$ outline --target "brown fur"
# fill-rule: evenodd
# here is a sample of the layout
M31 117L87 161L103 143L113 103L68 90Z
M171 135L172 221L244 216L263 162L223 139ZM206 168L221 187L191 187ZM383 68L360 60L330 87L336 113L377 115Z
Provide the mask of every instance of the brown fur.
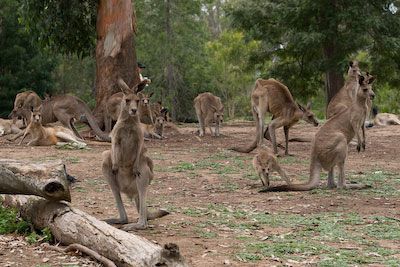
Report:
M38 108L41 104L41 100L39 96L33 91L26 91L17 94L14 103L14 107L12 111L8 117L12 118L14 123L18 117L23 117L26 121L27 126L30 122L30 110Z
M318 127L318 123L310 109L311 105L309 103L306 108L298 104L296 104L288 88L277 80L273 79L263 80L265 79L257 79L251 95L251 101L253 117L256 123L256 135L253 143L246 147L235 147L231 150L247 153L255 149L257 145L261 145L264 137L264 122L265 114L268 112L272 114L272 119L267 129L273 145L274 153L278 154L275 132L276 128L284 127L285 139L286 144L285 151L285 155L289 154L288 150L289 132L290 127L291 127L301 119Z
M290 180L283 169L280 166L275 155L273 153L269 148L263 148L255 155L252 162L254 168L258 174L260 178L263 185L264 186L268 186L268 188L270 184L269 177L269 173L273 172L274 171L278 172L283 179L289 184L290 184Z
M1 119L0 117L0 136L12 134L17 134L23 131L20 129L22 128L24 123L23 122L22 120L16 120L15 124L13 121L14 120Z
M351 106L330 118L317 132L314 139L311 153L310 176L310 180L304 184L296 184L273 187L264 191L303 191L310 190L318 186L320 181L320 173L322 168L328 171L328 187L332 188L336 187L334 180L334 167L338 165L339 171L339 177L338 188L351 188L358 189L365 188L365 185L355 184L345 184L344 165L347 157L348 149L348 145L355 135L360 135L360 128L364 123L364 115L367 108L366 104L366 100L374 95L370 83L362 77L359 82L361 84L356 97ZM358 147L363 146L359 142Z
M220 98L208 92L206 92L198 95L194 100L194 106L199 123L200 132L199 130L199 136L204 136L205 132L205 128L208 126L210 130L211 135L218 136L220 135L219 130L220 126L222 125L223 119L224 106L223 105ZM215 123L215 129L214 134L212 130L210 123Z
M374 121L374 125L377 126L398 125L400 125L400 120L398 116L394 114L388 113L379 113L375 116Z
M140 126L138 110L140 98L137 95L137 89L131 90L122 79L118 79L118 83L123 93L118 120L111 133L111 150L103 151L103 162L102 166L103 174L109 183L115 199L119 213L119 219L111 219L106 221L110 223L117 223L126 224L121 228L125 230L144 229L147 227L147 220L163 216L169 213L159 210L154 213L148 214L146 203L147 195L147 189L153 177L153 162L145 153L143 133ZM139 219L137 223L128 224L128 219L121 197L121 193L125 194L131 199L135 201L137 210L139 213Z
M142 130L144 134L144 137L149 138L162 139L164 138L163 133L164 126L165 122L165 118L163 116L159 116L157 117L156 117L154 125L152 125L141 123L140 125Z
M77 139L74 134L71 130L61 126L47 127L43 127L42 124L41 108L40 107L31 111L31 116L30 123L26 129L24 134L19 144L21 145L24 140L28 134L31 135L31 141L27 143L30 146L46 146L55 145L61 142L70 142L75 143L81 146L87 146L81 139Z
M343 87L339 91L331 100L328 105L326 115L327 119L328 119L341 112L351 106L351 105L356 97L357 91L359 87L359 83L358 78L361 73L359 67L358 61L351 61L349 65L348 76L346 81Z
M111 132L113 122L117 121L120 111L121 102L123 98L123 92L119 92L114 94L107 100L106 105L106 110L104 119L105 123L105 128L106 132ZM149 98L154 94L152 93L148 95L141 93L137 93L140 100L139 105L139 114L141 122L147 124L153 124L153 118L150 106L150 102Z
M82 100L77 97L70 95L60 95L49 98L43 99L41 108L42 120L43 125L50 123L59 121L64 127L71 129L78 138L83 139L75 128L74 121L80 120L82 116L85 116L89 124L89 125L100 138L105 141L111 141L110 137L99 128L94 117L89 108ZM13 140L17 139L22 134L14 136Z

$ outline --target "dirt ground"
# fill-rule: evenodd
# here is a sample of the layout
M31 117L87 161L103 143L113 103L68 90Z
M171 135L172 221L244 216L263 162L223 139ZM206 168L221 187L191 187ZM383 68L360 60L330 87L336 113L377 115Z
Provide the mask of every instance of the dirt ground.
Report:
M367 129L367 150L358 154L356 148L351 145L346 168L347 178L354 182L370 184L373 188L358 191L318 189L308 192L257 193L262 187L250 163L255 153L243 154L227 150L231 146L248 143L254 133L254 125L250 122L230 122L221 129L222 136L218 138L211 137L208 131L204 138L195 137L195 124L179 126L182 134L167 134L168 139L147 141L148 154L155 162L155 178L150 188L149 199L150 207L160 207L171 211L170 215L150 222L150 228L136 233L161 245L170 242L177 243L191 266L357 266L363 265L378 266L400 266L400 160L400 127L392 126ZM35 147L19 146L1 137L0 142L1 157L37 161L55 159L65 160L68 172L79 180L72 188L72 205L100 219L115 217L117 213L112 194L101 173L101 152L110 148L110 144L93 141L88 141L89 149L79 150L58 149L54 147ZM99 266L94 261L74 255L63 255L56 252L44 250L40 245L28 245L21 236L0 236L0 266ZM280 163L293 180L298 182L308 180L311 142L294 142L289 144L289 151L293 156L279 158ZM300 122L291 129L290 136L311 139L318 128ZM132 205L124 198L130 220L135 221L138 216ZM273 175L271 185L284 183L279 176ZM283 142L283 130L277 132L278 142ZM324 171L322 185L326 183L326 175Z

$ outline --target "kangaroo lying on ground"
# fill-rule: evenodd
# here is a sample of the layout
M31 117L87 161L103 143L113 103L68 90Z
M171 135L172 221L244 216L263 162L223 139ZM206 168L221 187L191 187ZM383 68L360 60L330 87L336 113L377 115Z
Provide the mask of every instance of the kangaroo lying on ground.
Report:
M371 99L375 96L370 84L362 75L359 79L360 88L357 92L357 95L351 106L330 118L317 132L314 139L311 153L310 174L310 180L304 184L297 184L285 185L268 188L261 191L305 191L313 189L319 185L321 168L328 171L328 188L332 188L336 187L334 180L334 167L338 165L339 171L338 188L357 189L367 188L367 185L355 184L346 184L345 179L344 166L348 152L348 145L355 135L360 135L360 128L364 121L364 115L367 108L366 101L369 97ZM359 148L363 145L359 142L358 146Z
M376 126L398 125L400 125L400 121L399 116L389 113L378 113L378 110L375 106L372 110L374 116L373 125Z
M142 130L144 134L144 137L151 138L161 139L165 138L163 135L164 128L166 121L166 116L167 110L163 109L159 116L156 116L154 125L140 123Z
M123 93L123 97L121 102L120 113L116 124L111 133L111 150L103 151L103 156L102 171L110 186L116 202L119 213L119 219L110 219L105 221L112 224L126 224L121 228L126 231L138 229L145 229L147 226L147 220L162 217L169 213L160 209L153 213L148 213L146 204L147 194L147 189L153 177L153 162L145 153L143 134L140 125L138 109L140 99L137 95L137 85L134 90L130 89L122 79L118 79L118 83ZM139 214L139 219L137 223L128 224L128 219L121 197L121 193L125 193L129 198L134 200Z
M12 134L17 134L23 131L20 129L22 128L24 124L23 120L17 120L16 119L15 124L13 120L1 119L0 117L0 136Z
M264 147L255 155L252 162L254 168L258 174L262 182L263 186L268 186L268 188L270 184L269 177L269 173L272 173L274 171L278 172L283 179L289 184L290 184L290 178L286 175L285 171L281 168L278 162L276 157L270 149L266 147Z
M41 111L42 123L45 125L49 123L60 121L63 126L72 130L79 139L83 139L79 133L76 129L74 125L74 121L80 120L82 116L85 116L91 128L102 140L107 141L111 141L110 137L99 128L89 108L82 100L77 97L70 95L61 95L48 98L42 101ZM20 134L13 137L12 140L16 140L16 139L23 134Z
M48 146L52 145L63 144L62 142L71 142L76 144L80 147L85 147L86 145L82 139L78 139L71 130L61 126L47 127L43 127L42 124L41 107L32 110L31 115L30 123L26 129L20 142L19 141L19 145L21 145L23 141L29 133L31 136L31 140L28 144L28 146Z
M9 118L12 118L14 123L15 123L18 117L22 117L25 121L25 125L29 125L31 116L30 111L37 108L41 105L41 100L39 96L33 91L26 91L17 94L14 103L14 107L12 111L9 115Z
M208 126L210 130L211 135L218 136L220 135L219 129L222 124L223 118L224 107L222 103L220 98L208 92L206 92L198 95L194 100L194 106L199 123L199 136L204 136L205 132L205 128ZM210 123L215 123L215 130L213 134Z
M278 154L275 132L276 129L283 126L284 130L286 147L285 148L285 155L289 154L288 150L289 132L290 127L291 127L301 119L318 127L318 122L311 110L311 104L308 104L306 108L305 108L299 104L296 104L288 88L277 80L273 79L263 80L265 79L257 79L251 95L251 101L253 117L256 123L256 134L253 143L246 147L233 147L232 150L245 153L249 153L257 147L257 144L261 146L264 136L264 123L265 113L268 112L272 114L272 120L268 126L268 130L275 154Z

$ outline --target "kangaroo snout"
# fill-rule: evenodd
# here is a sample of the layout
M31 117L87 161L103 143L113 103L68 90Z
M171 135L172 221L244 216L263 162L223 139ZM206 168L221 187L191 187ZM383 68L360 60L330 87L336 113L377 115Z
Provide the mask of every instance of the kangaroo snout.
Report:
M129 111L129 115L133 116L136 115L137 111L137 109L130 109Z

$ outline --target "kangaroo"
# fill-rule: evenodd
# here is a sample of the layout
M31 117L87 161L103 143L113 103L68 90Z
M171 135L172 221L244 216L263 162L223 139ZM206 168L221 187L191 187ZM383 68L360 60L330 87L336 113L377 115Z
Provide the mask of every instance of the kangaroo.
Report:
M140 121L143 123L150 124L154 124L154 120L152 115L150 103L150 98L152 97L153 93L153 92L149 94L145 94L141 92L137 94L138 95L140 99L139 105L139 109Z
M165 138L163 134L166 121L166 115L167 111L165 108L161 111L160 115L155 118L155 121L154 125L141 123L141 127L144 134L144 137L151 138L161 139Z
M372 99L375 95L369 82L361 75L359 79L360 88L357 92L356 97L350 107L340 112L332 117L319 129L315 135L311 152L310 175L309 182L302 184L295 184L278 186L269 188L261 191L306 191L314 189L319 185L321 168L328 171L328 188L332 188L336 187L334 180L334 167L338 165L339 171L338 188L355 189L360 189L368 187L366 185L356 184L346 184L345 179L344 166L348 152L348 145L355 135L360 135L360 128L364 121L364 115L367 108L366 101L368 98ZM363 144L359 143L358 148Z
M376 126L398 125L400 125L400 120L398 116L394 114L388 113L378 113L378 110L375 106L372 110L374 116L373 125Z
M289 184L290 184L290 180L283 169L280 166L275 155L273 153L269 148L265 147L257 153L254 157L252 162L254 168L258 174L260 178L263 185L269 187L270 183L269 178L269 173L275 171L279 173L281 177L282 178Z
M112 128L113 121L117 121L120 111L120 104L123 98L123 92L119 92L114 94L107 100L106 105L106 110L104 119L106 132L110 132ZM153 94L152 92L148 95L141 93L137 93L140 100L139 107L139 114L141 122L147 124L152 124L154 123L150 105L150 101L149 99Z
M119 218L105 220L111 224L126 224L121 228L127 231L137 229L145 229L147 226L147 220L162 217L169 213L160 209L153 213L148 213L146 204L147 194L147 189L153 177L153 162L145 153L143 133L141 129L138 111L140 99L137 95L138 92L137 85L131 90L122 79L118 79L118 83L123 94L118 120L111 133L111 150L103 151L103 156L102 171L110 186L116 202L119 213ZM137 223L128 224L128 219L121 197L121 193L125 193L129 198L134 200L139 214L139 219Z
M85 147L86 145L82 139L77 139L74 134L70 129L60 126L48 127L43 127L42 125L41 106L38 107L40 108L32 109L30 123L26 129L20 142L19 143L20 146L26 137L29 133L32 137L30 142L28 142L28 146L47 146L59 144L63 142L70 142L75 143L81 147Z
M194 105L199 124L200 131L199 132L199 136L204 136L205 132L205 127L209 127L211 135L218 136L220 135L219 129L223 121L223 117L224 107L222 103L220 98L208 92L206 92L198 95L194 100ZM215 129L214 134L210 126L211 121L215 123Z
M332 117L336 114L351 106L351 105L356 97L357 91L359 87L359 82L358 80L361 73L359 67L359 63L356 61L350 61L349 63L348 76L346 81L344 85L334 97L332 98L327 107L326 117L328 119Z
M301 119L315 126L319 124L311 110L311 102L305 107L299 104L296 104L288 88L277 80L271 78L267 80L261 79L257 79L253 90L251 94L251 101L253 117L256 123L256 135L253 143L246 147L233 147L232 150L245 153L249 153L257 147L257 145L261 145L264 137L264 121L265 113L268 112L272 114L272 119L267 129L266 135L269 133L275 154L278 154L275 131L278 128L283 126L285 137L285 141L286 145L285 150L285 155L289 155L288 149L289 135L289 129Z
M49 123L60 121L63 126L72 130L79 139L83 139L75 128L74 121L79 120L84 116L92 130L104 141L111 141L110 137L99 128L94 117L89 108L82 100L77 97L70 95L60 95L49 98L49 96L42 101L41 110L42 123L45 125ZM18 134L13 137L12 140L15 140L23 134Z
M1 119L0 117L0 136L12 134L17 134L21 132L22 131L21 128L22 128L24 124L23 120L17 120L16 119L15 124L13 120Z
M17 94L14 103L14 107L12 111L9 115L9 118L12 118L14 123L15 123L18 117L22 117L25 121L25 125L29 125L31 116L30 111L34 108L38 108L41 104L41 100L39 96L33 91L29 90L31 91L27 91L23 92Z

